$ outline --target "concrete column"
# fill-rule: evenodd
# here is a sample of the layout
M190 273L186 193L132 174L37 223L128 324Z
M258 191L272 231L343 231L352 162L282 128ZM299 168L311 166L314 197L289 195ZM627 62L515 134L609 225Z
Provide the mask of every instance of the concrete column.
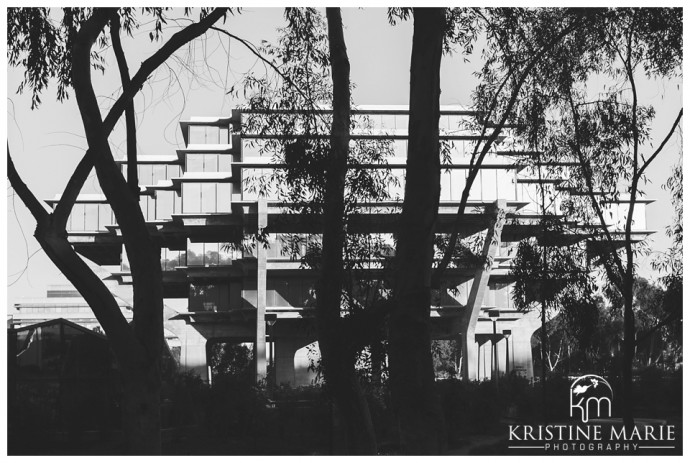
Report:
M276 343L274 360L276 371L276 381L278 385L287 383L294 387L305 386L310 385L315 377L315 373L309 370L309 358L305 348L312 342L306 338L279 338Z
M534 333L541 325L539 315L539 310L534 310L527 313L513 325L511 338L509 339L511 352L510 351L511 369L515 370L517 374L525 377L530 380L534 379L533 359L532 354L531 338Z
M461 334L463 335L463 350L462 373L463 379L472 380L479 378L477 370L478 360L478 349L475 339L475 330L478 317L487 288L493 264L493 259L497 252L501 242L501 233L506 214L506 200L498 200L492 205L492 209L485 212L492 214L484 243L482 256L487 264L476 271L468 299L467 305L463 313L460 323Z
M266 322L265 318L266 310L266 290L267 268L267 251L261 243L257 243L257 290L256 333L254 355L256 367L256 378L257 382L265 379L267 373L266 350ZM267 204L265 198L260 198L257 203L257 207L258 233L267 226Z
M502 339L497 342L497 355L499 375L504 376L507 374L506 367L505 349L506 343L506 339Z
M206 344L207 342L206 338L199 333L190 325L186 325L184 330L179 330L183 333L177 332L181 343L180 360L180 370L190 372L198 375L204 381L208 381L209 379Z
M277 385L287 383L294 386L295 381L294 360L295 351L302 346L296 346L294 339L288 338L280 338L276 340L274 347L275 350L274 355L276 382Z

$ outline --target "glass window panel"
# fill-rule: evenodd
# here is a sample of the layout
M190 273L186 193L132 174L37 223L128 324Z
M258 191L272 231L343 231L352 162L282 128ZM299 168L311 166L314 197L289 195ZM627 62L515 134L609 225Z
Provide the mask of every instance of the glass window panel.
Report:
M242 140L242 158L254 158L260 156L260 146L258 142L254 140Z
M440 200L447 201L451 199L451 172L444 169L441 173L441 195Z
M261 169L255 169L243 169L242 188L242 198L245 200L256 200L258 197L258 192L255 187L256 181L261 175Z
M203 265L204 249L204 243L198 243L188 242L187 251L187 266L199 266Z
M158 183L158 182L166 179L166 166L161 164L159 165L153 165L152 168L153 172L152 183L154 185Z
M191 125L189 128L189 144L200 144L204 143L205 137L205 129L203 126L199 126Z
M98 204L99 213L98 211L99 216L98 221L99 219L99 230L105 230L105 225L112 225L111 214L111 210L109 205L105 204Z
M186 155L186 172L204 172L204 155L196 153L190 153Z
M227 284L220 284L218 287L219 310L226 311L230 310L230 306L229 287Z
M195 183L183 183L183 213L196 213L200 212L200 206L201 184Z
M637 204L634 210L633 215L633 229L638 230L642 230L646 229L646 208L644 204Z
M156 199L152 197L149 196L147 200L147 206L148 204L146 220L150 221L155 220L156 216Z
M85 211L84 204L74 204L71 215L71 230L76 231L83 231L84 227Z
M182 209L182 198L176 193L172 194L173 200L173 208L174 214L180 214L183 212Z
M157 191L156 216L156 220L165 220L170 219L173 212L174 203L174 199L175 193L172 191Z
M229 309L237 309L242 308L243 303L242 296L242 284L237 282L231 282L229 286Z
M225 144L229 143L229 131L228 127L223 127L219 129L219 143L221 144Z
M219 260L218 265L231 265L232 263L233 252L232 248L224 243L222 243L219 246L218 254L219 252Z
M162 270L174 270L177 262L173 253L174 252L164 248L161 251L161 266Z
M407 154L407 141L405 140L394 140L393 145L394 152L394 156L400 158L406 158Z
M497 177L498 199L504 199L511 200L515 199L516 194L515 191L514 175L514 171L501 169L497 171Z
M456 201L460 201L465 183L465 170L457 169L451 169L451 200Z
M98 204L85 204L85 230L90 231L95 231L99 229L98 224Z
M139 165L139 183L142 185L154 185L153 178L153 166L145 164L146 165Z
M492 169L482 169L482 199L491 201L496 199L497 192L496 177L496 170Z
M203 310L203 291L200 285L194 284L190 284L189 291L189 312L197 312Z
M232 160L232 156L230 155L219 155L219 162L218 171L221 172L231 173Z
M381 118L381 123L382 128L390 130L394 130L396 128L395 124L396 124L394 115L382 115Z
M448 128L451 132L460 130L460 126L462 121L462 116L456 115L451 115L449 116L448 117Z
M399 130L407 130L408 128L409 123L409 119L408 115L397 115L395 116L396 122L396 129Z
M232 185L228 183L220 183L216 185L217 187L217 212L227 213L231 212L231 195Z
M205 243L204 250L205 248L204 259L204 266L217 266L219 262L219 254L218 249L219 243Z
M177 165L168 165L166 166L167 174L167 179L171 179L173 178L180 177L181 175L181 166Z
M218 172L218 154L204 154L204 167L203 172Z
M205 131L206 136L205 143L210 144L218 144L219 142L219 127L217 126L206 126Z
M212 183L201 183L201 212L208 213L216 211L216 185Z

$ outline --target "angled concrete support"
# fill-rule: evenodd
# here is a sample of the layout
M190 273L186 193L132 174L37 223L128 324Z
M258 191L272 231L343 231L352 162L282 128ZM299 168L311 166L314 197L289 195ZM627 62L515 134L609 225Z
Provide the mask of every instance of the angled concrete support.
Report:
M484 243L482 254L485 264L476 272L465 309L460 321L460 331L463 341L462 375L465 380L480 380L479 349L475 339L475 331L478 317L487 288L494 258L501 243L501 234L506 215L506 200L497 200L487 212L492 214Z
M262 381L267 376L266 347L266 291L267 269L267 251L261 243L257 243L257 288L256 321L256 334L254 354L256 369L256 378L257 382ZM265 199L259 198L257 205L258 233L267 226L267 203Z
M511 368L515 371L517 375L525 377L530 380L534 380L534 374L531 339L536 330L541 327L540 310L533 310L528 312L519 320L514 324L512 329L513 337L513 342L511 346L512 351L511 358Z

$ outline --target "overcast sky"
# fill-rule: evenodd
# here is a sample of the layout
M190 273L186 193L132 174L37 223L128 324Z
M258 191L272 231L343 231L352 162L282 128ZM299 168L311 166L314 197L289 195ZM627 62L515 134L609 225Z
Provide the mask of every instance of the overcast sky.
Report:
M159 71L136 100L139 154L169 154L184 145L177 121L194 116L228 115L233 106L243 103L225 94L252 66L257 72L264 67L239 43L212 34L209 38L178 55L180 62L170 62L170 67ZM55 85L42 96L43 103L38 110L31 111L29 96L15 94L22 72L8 68L7 89L7 136L14 161L21 176L39 198L46 199L60 193L86 147L79 115L74 97L63 103L55 103ZM412 32L412 22L403 22L394 27L388 24L384 8L344 9L343 15L352 79L356 86L353 95L356 104L407 104L409 97L409 66ZM47 285L65 281L32 236L36 222L7 185L7 238L8 308L23 297L44 297ZM672 219L672 210L668 193L660 188L669 176L671 167L678 159L679 137L675 136L650 169L650 183L644 187L647 196L658 201L646 209L648 228L659 230L650 241L652 249L663 250L670 244L663 232ZM443 57L441 104L467 104L475 82L472 74L481 64L477 50L470 63L465 63L461 56ZM258 45L262 39L275 42L275 29L283 24L281 9L259 9L245 8L241 15L230 17L224 26L232 33ZM651 81L641 85L642 101L654 105L659 116L652 135L658 140L663 138L682 104L682 80L662 85ZM131 75L153 49L147 37L148 28L145 24L134 40L125 40L123 44L128 57ZM93 76L105 112L119 88L119 78L115 66L111 65L105 76ZM124 140L121 125L111 138L116 158L124 155ZM198 78L191 80L181 68L181 62L198 70ZM93 174L82 193L97 192L96 178ZM649 258L640 261L642 275L650 276ZM182 14L173 13L169 16L182 18ZM165 39L174 31L166 30ZM210 65L204 69L205 58Z

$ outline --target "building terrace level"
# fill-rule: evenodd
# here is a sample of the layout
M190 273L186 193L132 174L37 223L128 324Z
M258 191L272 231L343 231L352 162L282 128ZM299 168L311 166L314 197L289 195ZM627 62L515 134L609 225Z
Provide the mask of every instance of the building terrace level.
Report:
M288 203L274 187L261 196L253 187L261 178L271 186L287 167L280 155L262 147L283 135L248 132L245 118L289 113L282 110L261 112L238 108L221 117L196 117L180 122L184 146L159 155L138 155L138 175L141 188L140 206L152 238L160 246L166 314L166 336L180 349L179 364L208 380L207 343L220 339L254 343L257 378L266 377L266 346L272 346L277 383L309 384L308 354L315 339L313 313L317 272L302 263L311 246L319 244L323 218L318 213L299 213L299 204ZM586 241L596 226L568 216L562 202L577 192L570 186L569 171L579 165L572 160L535 166L539 153L520 142L514 133L515 125L505 126L474 180L461 222L456 216L477 142L485 137L477 129L484 115L460 106L442 106L439 121L440 137L449 147L440 169L441 191L436 234L457 233L480 250L480 262L454 262L444 275L446 288L435 293L431 309L435 339L460 339L464 352L463 376L467 379L484 379L492 375L489 367L492 343L509 343L515 359L501 371L514 371L529 378L533 376L530 338L540 323L533 314L517 312L513 307L511 266L519 240L534 238L544 245L557 247ZM367 126L352 132L353 144L369 140L386 149L383 161L357 164L357 168L384 171L394 179L387 187L385 200L359 202L357 213L347 217L347 232L379 240L383 245L380 255L359 257L359 284L385 278L385 260L393 256L404 191L409 117L405 106L360 106L352 109L353 120ZM105 280L126 292L131 290L131 270L123 248L121 232L103 195L79 195L69 219L68 238L77 251L108 271ZM630 204L624 198L604 206L612 221L607 225L618 247L625 243L620 222ZM633 241L643 240L649 233L644 209L652 200L643 200L635 207ZM544 233L544 209L551 218L559 217L567 227L560 234ZM510 339L492 336L492 315L497 313L497 327L511 331ZM251 237L263 231L267 245L251 245ZM545 208L539 203L542 190L554 200ZM117 160L126 176L127 159ZM331 110L322 106L318 111L327 116ZM47 202L53 206L59 199L59 195ZM284 137L294 140L299 134Z

